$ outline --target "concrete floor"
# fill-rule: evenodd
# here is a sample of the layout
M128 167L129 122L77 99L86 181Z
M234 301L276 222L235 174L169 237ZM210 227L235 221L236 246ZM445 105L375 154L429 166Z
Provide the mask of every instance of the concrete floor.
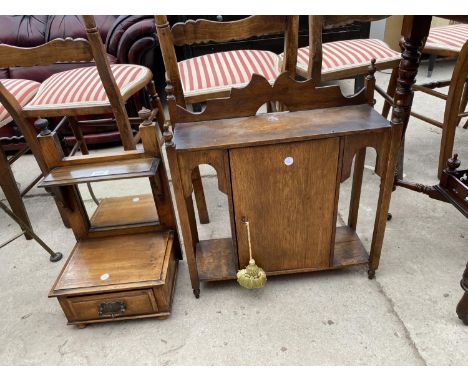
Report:
M48 257L36 243L21 238L0 250L0 299L3 309L0 318L0 364L9 365L331 365L468 365L468 327L463 326L455 314L455 307L462 293L459 283L467 259L468 221L452 206L406 190L398 189L393 195L391 207L394 217L387 227L380 267L375 280L368 281L365 268L270 278L265 289L252 291L242 289L234 282L203 284L199 301L192 296L186 261L181 262L171 317L167 321L141 320L89 326L84 331L68 325L56 300L46 296L65 261L50 264ZM434 185L441 131L412 118L407 135L405 173L408 179ZM37 233L55 249L68 254L75 242L72 232L63 227L52 198L35 188L25 202ZM204 169L204 180L212 223L202 227L202 237L220 237L229 233L226 197L216 189L216 180L211 171ZM366 246L370 243L375 210L378 179L372 172L373 158L369 153L358 230ZM442 119L443 103L418 93L415 100L418 109ZM37 173L33 158L26 157L13 167L19 183L24 184ZM139 182L127 183L118 187L96 186L97 196L141 191L145 185ZM464 165L468 165L468 132L459 128L455 144ZM0 211L0 242L19 229ZM441 62L436 67L433 79L449 77L454 62ZM340 213L345 217L350 184L348 180L342 187ZM377 73L378 83L385 86L389 74ZM347 80L342 86L349 92L351 84ZM424 79L426 70L423 66L420 78ZM380 99L376 109L381 109Z

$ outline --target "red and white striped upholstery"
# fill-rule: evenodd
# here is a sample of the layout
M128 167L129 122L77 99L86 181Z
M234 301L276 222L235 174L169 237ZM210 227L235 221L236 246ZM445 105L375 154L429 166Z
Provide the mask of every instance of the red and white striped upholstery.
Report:
M426 48L437 49L444 49L456 52L460 52L463 45L468 39L468 24L455 24L452 25L437 27L430 28L430 32L425 45Z
M230 89L233 87L241 87L247 85L250 81L252 74L256 73L261 75L266 78L272 84L279 74L279 60L276 54L268 51L254 50L235 50L237 51L220 52L197 57L179 62L178 66L185 97L211 93Z
M372 58L376 59L378 63L393 62L397 63L401 58L401 53L390 49L383 41L376 39L356 39L352 40L347 40L331 42L322 44L322 54L323 58L322 65L322 74L337 72L349 69L362 67L365 71ZM306 78L309 61L309 46L298 49L297 66L297 72Z
M11 93L22 107L28 103L34 96L40 87L40 83L33 81L29 80L17 79L1 79L0 81L9 93ZM0 103L0 127L4 126L10 122L12 118L4 106Z
M103 85L96 67L85 67L57 73L53 75L42 83L36 95L29 104L24 107L24 110L38 110L64 108L71 108L89 106L104 106L110 104ZM151 71L147 68L142 66L126 64L112 64L111 68L118 87L123 94L137 85L141 85L141 83L148 75L151 79Z

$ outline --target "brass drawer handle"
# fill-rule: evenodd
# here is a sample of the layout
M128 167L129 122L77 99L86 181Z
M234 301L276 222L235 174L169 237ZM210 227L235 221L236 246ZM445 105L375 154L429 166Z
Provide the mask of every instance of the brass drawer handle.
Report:
M98 315L101 317L110 317L114 318L115 315L120 315L124 313L126 309L126 305L124 302L120 301L116 301L114 302L110 302L102 303L98 305Z

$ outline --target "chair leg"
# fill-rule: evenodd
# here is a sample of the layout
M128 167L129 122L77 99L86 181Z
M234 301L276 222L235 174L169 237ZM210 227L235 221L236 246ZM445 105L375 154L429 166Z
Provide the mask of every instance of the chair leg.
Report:
M14 177L6 156L2 148L0 146L0 185L11 208L14 214L21 219L28 228L32 230L32 226L19 190ZM31 240L33 237L28 233L25 234L26 239Z
M439 158L438 177L440 178L442 172L446 166L447 160L452 156L455 136L458 119L458 116L466 83L466 79L468 74L468 45L465 44L465 46L458 57L449 87L448 96L445 109Z
M429 61L428 68L427 76L429 79L432 75L435 65L436 59L436 55L431 54L429 57Z
M459 113L464 113L466 109L468 102L468 78L465 82L463 93L460 105ZM458 116L456 125L458 126L460 124L462 117L459 117ZM466 124L462 127L466 129L467 128L467 124Z
M12 241L19 237L23 234L27 237L29 236L37 242L42 248L48 252L50 256L49 259L52 262L56 262L62 259L63 255L59 252L54 252L46 243L42 241L40 237L36 235L32 229L23 221L16 215L11 211L10 211L4 203L0 201L0 208L12 219L20 226L23 232L11 239L1 245L2 247L8 244Z
M392 71L387 90L387 94L393 99L394 97L397 83L398 75L398 67L397 67L392 70ZM387 119L391 108L391 104L385 100L384 105L382 111L382 116Z
M205 224L209 224L209 216L207 207L206 200L204 193L202 181L199 167L197 166L193 171L192 180L194 191L198 212L200 223Z
M88 155L89 151L84 137L82 132L80 128L78 120L74 117L68 117L69 125L76 139L80 146L80 150L83 155Z
M354 93L356 93L360 91L364 86L365 75L361 74L360 74L355 77L354 88Z

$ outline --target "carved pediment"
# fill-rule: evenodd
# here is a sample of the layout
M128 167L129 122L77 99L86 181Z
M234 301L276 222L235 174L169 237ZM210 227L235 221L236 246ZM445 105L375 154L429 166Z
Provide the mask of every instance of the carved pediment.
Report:
M243 88L232 88L230 97L211 99L207 101L205 109L199 113L194 113L176 104L173 96L169 93L168 99L171 116L171 120L176 123L191 122L229 118L245 117L255 115L260 107L265 103L277 101L290 111L308 110L322 108L362 104L367 103L364 89L355 95L348 97L343 95L339 86L330 86L316 87L313 80L297 81L290 77L289 72L282 72L272 85L262 76L254 73L250 82Z

